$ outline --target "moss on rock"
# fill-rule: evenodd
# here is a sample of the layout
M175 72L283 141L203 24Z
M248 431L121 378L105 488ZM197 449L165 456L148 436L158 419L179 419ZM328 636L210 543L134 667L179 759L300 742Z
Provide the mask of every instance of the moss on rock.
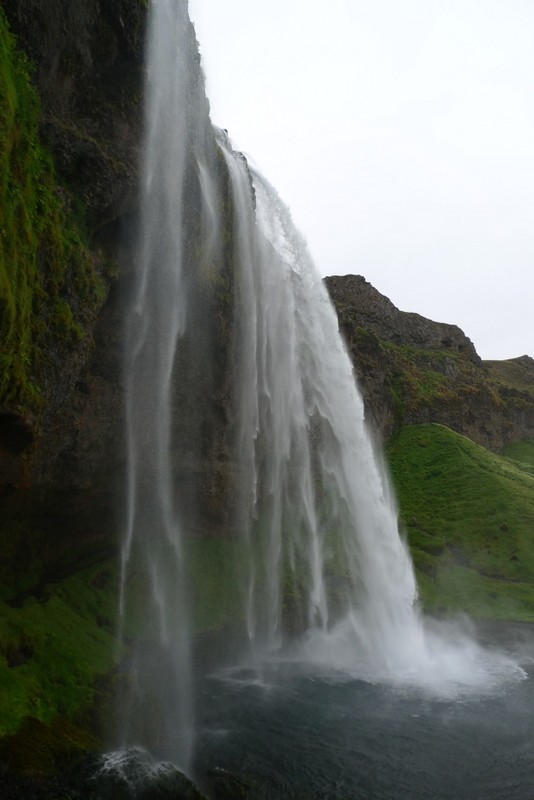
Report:
M75 574L59 583L46 586L40 598L30 595L19 605L0 602L0 689L3 700L0 710L0 736L16 732L27 717L49 724L60 716L70 717L93 702L95 678L111 670L115 654L115 636L117 605L117 581L114 561L108 561Z
M46 394L46 364L51 342L60 353L84 337L85 324L102 302L105 294L104 286L98 275L94 258L86 244L82 225L75 219L68 196L57 181L51 157L41 142L39 134L40 102L30 80L28 62L9 30L4 12L0 9L0 387L0 403L35 413L40 410Z

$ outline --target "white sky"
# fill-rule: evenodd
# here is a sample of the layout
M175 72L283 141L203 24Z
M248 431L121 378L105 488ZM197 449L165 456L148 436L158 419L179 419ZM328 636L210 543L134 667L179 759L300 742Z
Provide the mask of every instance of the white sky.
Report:
M276 188L306 239L321 275L360 273L400 308L461 326L483 358L508 358L534 352L534 0L225 0L188 0L200 45L214 124L227 128L234 145L246 153Z

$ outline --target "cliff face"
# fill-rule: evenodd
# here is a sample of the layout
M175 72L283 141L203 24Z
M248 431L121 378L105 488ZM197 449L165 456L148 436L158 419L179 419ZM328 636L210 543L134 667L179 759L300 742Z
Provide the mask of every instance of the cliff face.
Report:
M25 599L39 596L48 615L42 630L54 616L43 587L53 585L116 552L117 540L114 514L118 496L116 476L121 474L123 405L121 379L122 298L129 284L129 228L135 215L145 5L140 2L33 2L4 0L0 13L0 240L0 574L2 614L7 626L0 643L0 654L18 653L28 625ZM115 605L112 572L99 567L87 585L92 603L108 591L113 599L98 623L89 615L74 624L81 630L87 622L90 639L108 636ZM9 656L1 680L13 680L13 708L19 691L27 703L29 696L12 666L27 659ZM75 660L70 671L81 688L87 682L78 671L82 663ZM0 725L3 731L16 725L3 706ZM29 666L33 681L40 668L36 655ZM36 710L27 705L25 713L39 716ZM49 665L42 673L54 674L55 666ZM70 648L76 637L66 638L65 646ZM80 598L85 590L80 583L77 591ZM34 643L35 652L47 652Z
M534 361L527 356L505 362L482 362L472 343L457 326L434 322L415 314L400 311L361 276L346 275L326 278L326 284L337 311L341 330L354 363L356 374L364 395L367 412L384 440L403 425L432 422L443 424L496 452L509 443L534 436Z
M25 207L31 209L34 232L27 242L23 232L10 249L28 253L26 261L13 265L9 252L5 253L6 270L15 308L22 307L17 275L25 273L33 277L25 288L26 317L15 311L11 327L17 334L3 331L2 348L9 363L26 365L25 375L10 374L10 385L19 384L17 391L6 389L0 397L0 475L3 485L28 488L46 485L60 490L106 483L106 464L112 464L120 448L119 340L122 316L115 284L119 261L128 263L127 237L118 235L136 206L145 3L135 0L73 0L6 0L1 6L15 38L11 62L6 64L3 92L8 98L13 84L11 104L14 110L1 148L9 185L18 187L20 147L39 152L42 166L31 171L34 196L40 198L46 181L50 188L45 202L32 205L32 196L23 198ZM35 109L36 121L28 124L26 117L29 106ZM7 229L15 240L17 228L11 223ZM50 222L50 204L57 208ZM23 83L28 72L32 85ZM9 225L9 208L4 213ZM12 148L11 141L23 143Z
M139 185L138 169L142 114L143 42L147 2L140 0L5 0L0 9L0 465L0 608L4 623L0 636L0 683L4 688L0 719L0 735L16 730L25 715L46 721L89 704L93 679L112 668L116 611L118 530L125 472L123 358L124 320L135 279ZM195 534L216 533L225 521L231 474L225 434L232 416L228 361L231 336L233 230L223 230L225 244L210 275L204 268L205 248L201 242L202 207L197 150L208 167L222 207L232 217L227 176L213 137L188 130L187 164L184 256L190 265L189 314L203 321L181 346L175 370L177 405L181 404L184 382L197 384L197 402L181 408L173 420L182 446L174 459L176 484L189 502L184 509L185 520ZM188 79L188 101L196 102L205 120L208 112L193 26L188 23L188 62L197 65ZM201 581L210 582L212 557L202 541L195 549ZM210 624L222 608L218 597L216 610L202 609ZM24 677L15 669L25 664Z
M5 70L21 75L13 105L17 108L0 149L11 182L20 172L7 143L22 136L24 109L30 104L36 113L28 148L39 148L49 165L46 176L62 213L54 221L53 236L69 238L64 231L74 229L77 251L84 253L83 269L96 286L84 294L77 283L81 268L74 258L59 286L49 287L46 277L52 265L62 262L62 252L48 250L39 228L30 260L18 266L18 273L31 272L36 278L28 290L28 317L15 316L12 328L23 332L28 344L27 370L19 392L0 394L0 489L9 500L14 516L25 520L20 540L48 537L47 554L41 551L42 572L53 571L68 539L99 541L103 552L115 552L117 544L115 513L121 502L124 465L124 396L122 366L125 310L132 292L138 229L139 155L142 127L143 46L147 2L141 0L6 0L0 13L10 22L10 54ZM232 413L228 361L231 336L233 231L224 231L225 245L207 277L201 239L202 202L196 153L208 164L223 208L232 217L226 172L212 135L199 140L198 132L191 130L187 165L184 256L189 265L190 316L199 318L198 335L182 342L176 366L176 395L181 411L174 419L182 449L175 459L177 484L182 488L185 522L196 531L216 531L225 523L232 470L226 436ZM188 21L188 62L194 64L187 96L206 120L208 111L194 30ZM198 383L196 406L183 409L183 385ZM35 194L39 193L43 180L41 172L35 178ZM7 97L11 86L7 79L0 92ZM194 520L191 508L202 509L203 516ZM45 211L36 207L35 218L39 222ZM27 384L35 388L34 396L27 393Z
M62 179L82 202L87 223L92 233L111 223L131 208L135 200L140 128L141 77L146 3L137 0L3 0L3 8L19 44L34 66L33 77L42 104L41 135L54 154L56 166Z

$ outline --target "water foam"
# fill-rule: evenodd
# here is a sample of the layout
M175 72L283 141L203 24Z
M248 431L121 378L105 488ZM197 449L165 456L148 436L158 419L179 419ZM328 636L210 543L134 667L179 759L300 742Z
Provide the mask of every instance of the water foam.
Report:
M296 656L317 667L333 670L339 680L358 679L422 693L430 697L454 699L474 698L501 691L528 677L520 659L512 652L478 643L472 623L467 620L457 621L443 621L421 618L420 636L416 641L402 638L392 645L391 653L396 657L387 661L377 660L376 653L367 648L362 649L361 640L350 619L346 618L328 631L311 631L296 651Z

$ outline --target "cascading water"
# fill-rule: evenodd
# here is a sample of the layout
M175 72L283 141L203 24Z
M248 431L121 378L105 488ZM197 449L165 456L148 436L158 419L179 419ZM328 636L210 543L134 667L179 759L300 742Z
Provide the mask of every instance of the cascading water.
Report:
M312 263L304 241L293 226L288 212L268 183L222 142L233 190L236 245L238 345L237 366L240 418L238 436L238 459L242 471L240 521L243 535L248 538L250 561L246 589L249 634L269 647L279 645L287 593L305 614L299 625L305 629L327 629L334 619L349 615L356 637L378 663L389 664L399 659L399 645L421 647L421 631L415 608L416 586L408 553L398 534L396 511L384 472L380 468L364 419L363 403L355 383L352 367L338 331L337 318L326 291Z
M147 644L134 646L131 661L132 682L124 708L123 739L125 744L144 743L168 756L177 756L185 769L189 764L192 742L191 670L181 522L172 480L171 454L173 372L178 342L185 332L187 323L183 258L183 201L189 121L182 111L187 105L190 72L186 57L186 12L183 5L166 2L156 4L150 16L147 47L148 73L139 254L135 292L126 328L126 396L128 464L127 487L127 517L122 556L121 611L122 638L129 623L144 631Z
M126 328L127 472L127 519L122 552L121 639L129 644L131 680L122 705L122 743L139 744L190 769L194 736L191 595L199 592L188 557L187 528L196 528L214 480L203 495L199 485L201 469L187 467L193 451L190 428L198 428L198 452L210 453L219 419L221 459L232 462L226 530L217 534L236 545L238 582L235 625L244 623L248 640L256 655L279 648L287 632L305 637L304 656L315 660L322 641L343 649L369 673L404 673L419 663L434 664L416 607L416 586L408 552L398 533L395 503L365 422L363 405L328 295L285 208L270 185L229 144L227 137L210 126L185 1L159 0L151 5L148 44L148 73L138 270ZM190 374L181 370L183 349L189 351ZM221 393L232 398L222 412ZM205 408L214 418L201 420ZM221 351L221 330L228 339ZM194 425L183 422L193 414Z
M235 292L235 370L239 415L236 437L236 456L239 469L236 516L241 537L246 544L248 566L242 581L247 631L257 657L281 647L286 632L299 635L299 647L288 648L292 658L330 666L360 677L412 686L437 695L454 695L492 690L503 681L524 679L526 673L504 654L484 650L460 630L427 622L419 613L415 578L409 551L399 535L396 503L390 488L388 476L365 420L363 401L354 378L351 361L339 333L336 312L289 213L270 184L230 147L226 135L218 134L230 178L233 209Z

